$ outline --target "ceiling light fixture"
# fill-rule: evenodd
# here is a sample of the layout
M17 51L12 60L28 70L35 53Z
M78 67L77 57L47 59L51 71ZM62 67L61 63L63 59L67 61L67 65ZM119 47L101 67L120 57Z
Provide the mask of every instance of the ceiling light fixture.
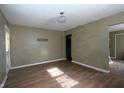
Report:
M64 12L60 12L60 15L57 20L59 23L65 23L66 21L66 17L64 16Z

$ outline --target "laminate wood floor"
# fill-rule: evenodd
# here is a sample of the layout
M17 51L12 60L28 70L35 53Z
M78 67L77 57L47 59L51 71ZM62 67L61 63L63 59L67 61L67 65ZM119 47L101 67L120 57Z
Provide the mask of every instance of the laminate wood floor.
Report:
M110 88L108 87L117 88L123 88L124 86L124 81L123 76L120 76L109 73L109 74L104 73L88 68L84 67L68 61L64 60L62 61L61 61L45 64L34 66L23 68L12 70L9 72L7 81L6 82L4 87L7 88L65 88L69 87L76 88L90 88L94 87L97 88Z
M124 75L124 60L120 60L114 59L112 60L110 60L110 65L109 63L111 72L112 73L119 75Z

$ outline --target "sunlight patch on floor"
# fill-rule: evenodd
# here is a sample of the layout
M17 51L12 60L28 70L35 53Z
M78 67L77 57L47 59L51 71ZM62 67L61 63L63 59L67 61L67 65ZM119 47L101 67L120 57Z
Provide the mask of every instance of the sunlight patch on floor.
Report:
M47 72L50 73L51 76L54 77L64 74L62 71L55 67L51 69L48 69Z
M115 63L111 60L109 60L109 64L112 64Z
M114 63L109 55L109 64L113 64Z
M55 79L62 87L66 88L70 88L78 84L78 81L76 81L71 78L65 74L64 73L64 72L59 69L55 67L53 68L47 70L47 71L51 76L55 78Z
M61 83L61 86L65 88L69 88L75 86L77 83L78 85L78 82L70 78L70 77L66 75L62 75L62 76L56 78L56 80L57 80L60 85Z

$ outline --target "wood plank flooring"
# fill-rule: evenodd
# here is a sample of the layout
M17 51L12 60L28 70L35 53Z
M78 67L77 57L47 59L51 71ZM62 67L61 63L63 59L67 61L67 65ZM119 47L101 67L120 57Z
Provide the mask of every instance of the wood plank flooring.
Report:
M114 60L110 60L110 65L109 63L111 72L112 73L119 75L123 75L122 74L124 75L124 60L112 59Z
M109 73L109 74L104 73L88 68L84 67L68 61L64 60L62 61L61 61L45 64L34 66L23 68L12 70L9 72L8 77L8 78L5 84L5 88L65 88L69 87L76 88L93 88L91 87L98 88L110 88L108 87L115 88L123 88L124 86L124 80L123 78L124 76L120 76Z

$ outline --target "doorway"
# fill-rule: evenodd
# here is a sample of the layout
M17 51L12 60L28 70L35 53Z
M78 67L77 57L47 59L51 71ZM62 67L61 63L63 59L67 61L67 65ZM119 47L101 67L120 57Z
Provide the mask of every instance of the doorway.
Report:
M72 35L66 35L66 59L68 60L72 60L71 51L71 39Z
M120 23L122 24L117 24L110 26L109 27L109 50L110 52L109 65L111 73L116 74L120 74L118 75L124 74L124 23Z
M3 26L5 27L5 43L6 57L6 72L7 74L11 66L10 53L10 33L9 29L7 25Z

